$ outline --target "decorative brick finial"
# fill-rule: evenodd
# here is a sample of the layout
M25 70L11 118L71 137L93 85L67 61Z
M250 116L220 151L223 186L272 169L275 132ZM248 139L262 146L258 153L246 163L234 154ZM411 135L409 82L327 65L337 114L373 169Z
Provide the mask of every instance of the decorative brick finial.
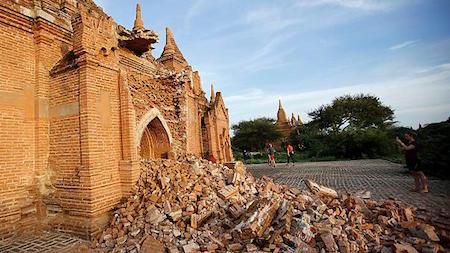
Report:
M186 60L177 45L175 41L174 36L170 28L168 26L166 29L166 42L162 53L159 59L157 60L168 66L170 65L171 66L178 65L177 69L181 67L182 68L189 66L188 62Z
M174 54L175 52L175 48L176 46L173 34L170 28L168 27L166 27L166 43L164 48L164 52L162 53L170 54Z
M282 108L281 100L280 98L279 103L279 108L277 114L277 122L288 122L288 120L285 112L283 106Z
M134 22L134 25L133 30L141 30L145 29L141 14L141 8L140 3L137 3L136 10L136 18Z
M211 84L211 95L210 100L212 103L215 99L215 95L214 86L215 85Z
M291 121L290 119L291 123L292 126L297 126L297 122L298 124L297 119L298 118L296 118L294 113L292 113L291 117Z
M151 50L153 49L152 44L157 43L159 39L158 34L154 31L150 29L145 29L141 14L141 7L139 2L136 6L136 17L132 31L129 31L122 26L118 26L117 30L119 37L119 46L127 48L133 52L138 56L142 56L144 53L148 53L147 57L152 60Z

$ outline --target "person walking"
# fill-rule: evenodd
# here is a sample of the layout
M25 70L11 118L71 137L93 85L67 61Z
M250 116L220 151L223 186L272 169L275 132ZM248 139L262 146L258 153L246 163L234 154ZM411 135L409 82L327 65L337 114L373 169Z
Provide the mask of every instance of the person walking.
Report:
M294 157L294 150L293 146L289 143L288 143L286 148L287 158L287 165L286 163L287 167L291 161L292 162L292 166L296 165L295 164Z
M276 168L274 167L276 167L275 156L275 150L272 144L270 142L268 145L267 151L269 162L269 166Z
M396 140L405 155L406 164L408 168L415 180L415 187L411 191L426 193L428 192L428 179L420 168L419 165L420 162L418 158L418 146L414 137L413 133L406 133L404 136L407 142L407 144L401 141L399 137L396 138Z

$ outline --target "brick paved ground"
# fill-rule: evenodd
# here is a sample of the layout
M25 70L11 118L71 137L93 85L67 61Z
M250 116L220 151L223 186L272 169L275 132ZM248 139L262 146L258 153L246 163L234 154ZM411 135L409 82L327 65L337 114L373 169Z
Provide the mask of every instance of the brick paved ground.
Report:
M0 253L26 253L30 252L43 253L66 253L71 252L71 248L76 244L85 242L78 238L66 234L60 233L56 233L46 232L39 236L29 236L20 238L16 238L0 241Z
M450 214L450 181L430 178L430 193L424 194L409 191L413 186L413 178L404 172L407 170L401 165L382 160L358 160L356 161L340 161L324 162L296 163L294 167L288 167L284 164L280 164L274 169L269 167L265 164L259 165L248 165L249 170L257 177L265 175L272 177L278 183L285 184L303 189L306 189L302 179L310 179L319 183L333 188L340 191L345 191L354 192L360 190L370 190L373 199L385 199L391 197L396 198L422 209L422 208L432 212Z

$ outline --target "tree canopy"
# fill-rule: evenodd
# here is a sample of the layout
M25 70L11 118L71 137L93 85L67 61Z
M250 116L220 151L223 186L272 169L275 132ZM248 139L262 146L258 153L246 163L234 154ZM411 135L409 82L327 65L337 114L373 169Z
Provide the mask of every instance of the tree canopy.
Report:
M302 145L309 154L314 157L327 156L332 156L338 158L349 158L376 157L385 156L396 149L392 136L389 134L393 124L394 114L393 110L389 107L382 104L379 98L369 95L360 94L355 96L346 95L334 99L331 104L321 106L309 114L312 120L295 131L290 136L293 143Z
M234 148L241 150L255 151L259 151L263 150L267 142L273 142L279 140L282 136L277 127L274 119L266 118L257 118L257 119L246 121L242 121L237 124L232 126L232 128L234 135L232 138L232 143Z
M429 124L424 127L417 130L417 137L416 139L419 145L419 158L421 162L420 168L428 174L436 175L442 178L450 179L450 172L448 168L450 167L450 117L447 121Z
M310 123L326 133L336 134L350 129L357 130L372 128L385 128L393 124L394 114L393 110L390 107L383 105L377 97L369 95L360 94L355 96L347 95L339 97L333 100L331 104L322 106L308 114L313 119Z

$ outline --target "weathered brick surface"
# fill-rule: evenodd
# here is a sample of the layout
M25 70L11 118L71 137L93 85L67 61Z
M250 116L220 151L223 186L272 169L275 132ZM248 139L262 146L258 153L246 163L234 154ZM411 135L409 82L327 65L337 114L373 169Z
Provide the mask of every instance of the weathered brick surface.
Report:
M72 237L66 234L45 232L43 234L10 239L0 241L0 252L5 253L27 253L31 252L48 253L62 252L73 253L83 252L78 250L82 244L86 244L86 242L75 237Z
M229 136L228 113L220 93L215 96L214 100L208 101L201 87L200 77L181 54L170 29L166 31L168 39L162 56L156 60L151 54L151 50L141 56L133 52L133 36L143 36L144 40L156 36L147 30L132 31L119 35L119 26L90 0L52 0L22 1L5 0L0 3L0 142L0 237L7 237L25 231L50 227L88 237L101 229L109 210L124 196L129 193L139 174L138 162L140 158L175 158L180 155L189 154L206 157L212 155L221 162L232 160ZM129 36L128 44L119 43L124 37Z
M33 204L32 198L34 194L33 183L35 171L35 155L36 147L34 141L36 137L34 117L34 107L33 98L35 90L34 84L35 78L34 37L30 32L32 28L23 17L9 18L6 22L16 22L16 26L10 26L0 25L0 34L1 38L0 49L1 64L0 71L0 106L1 110L0 119L0 136L1 140L0 151L0 200L0 234L11 235L10 227L14 228L18 227L20 219L33 222L30 218L22 214L22 209ZM2 7L0 16L3 20L7 14Z

